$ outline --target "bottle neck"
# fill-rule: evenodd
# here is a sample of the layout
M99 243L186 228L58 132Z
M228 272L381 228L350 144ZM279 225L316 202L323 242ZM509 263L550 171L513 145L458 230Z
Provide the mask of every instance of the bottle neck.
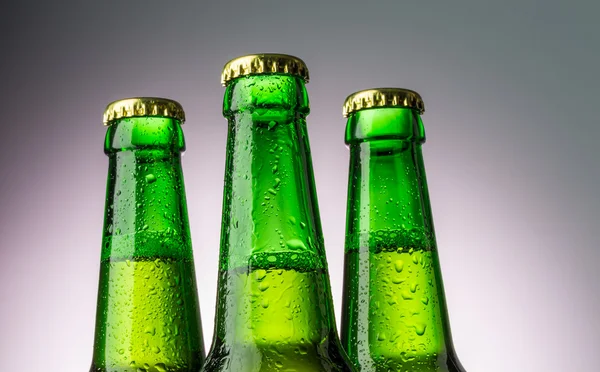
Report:
M237 346L226 352L232 355L242 353L269 353L273 345L296 347L303 344L314 345L335 334L335 330L326 263L305 119L308 112L308 103L304 84L299 78L281 75L242 77L228 87L225 96L224 114L228 119L228 134L220 260L220 273L215 332L214 354L221 347Z
M242 77L228 87L225 96L224 114L228 119L228 132L221 256L221 270L258 267L268 267L285 268L296 263L270 261L269 254L276 253L284 256L302 253L301 257L309 257L315 261L310 264L321 268L325 267L322 238L306 124L308 102L304 84L299 78L283 75Z
M110 126L107 132L105 143L105 152L109 158L109 164L103 240L102 259L128 259L136 257L157 257L192 258L184 185L181 164L181 152L185 148L183 136L179 121L167 118L144 117L123 119Z
M405 108L380 108L360 111L349 117L346 140L350 147L349 198L348 202L342 340L351 359L363 369L374 369L458 371L450 367L455 361L447 315L421 147L425 140L423 126L417 111Z
M403 247L430 250L435 247L435 240L421 147L425 137L422 123L418 114L413 110L405 108L384 108L360 111L350 117L348 122L346 141L350 148L349 196L347 222L347 249L358 249L362 247L379 247L379 249Z
M204 350L187 216L184 186L181 165L181 152L185 146L179 122L171 119L145 117L120 120L107 129L105 151L109 158L109 167L99 286L92 371L167 370L199 371L203 360Z

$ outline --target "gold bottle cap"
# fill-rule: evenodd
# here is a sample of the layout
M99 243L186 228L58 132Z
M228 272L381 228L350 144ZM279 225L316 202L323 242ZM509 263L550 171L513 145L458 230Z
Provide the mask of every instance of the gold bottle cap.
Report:
M293 56L281 54L254 54L236 58L226 63L221 76L221 83L224 87L231 80L241 76L251 75L280 73L281 74L288 74L298 76L304 79L307 84L309 81L309 73L306 64L300 59Z
M185 114L181 105L177 102L169 99L153 97L137 97L135 98L129 98L115 101L109 104L105 110L103 117L103 121L104 125L109 125L114 121L122 118L137 117L164 117L178 119L183 124L185 120Z
M381 107L403 107L412 108L418 110L421 115L425 110L424 103L420 95L416 92L411 90L399 88L375 88L356 92L347 97L343 106L343 116L347 117L352 113L356 112L363 109Z

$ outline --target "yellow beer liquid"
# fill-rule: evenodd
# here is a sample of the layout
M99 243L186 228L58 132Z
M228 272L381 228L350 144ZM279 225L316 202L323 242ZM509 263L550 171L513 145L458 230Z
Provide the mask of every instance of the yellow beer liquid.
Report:
M193 262L185 259L162 258L138 259L132 260L111 261L105 260L101 263L100 280L101 285L98 302L98 321L107 325L105 334L97 336L94 360L92 371L139 372L196 371L200 368L201 354L201 340L197 337L200 323L196 305L197 304Z
M437 291L438 285L436 254L431 251L398 249L374 252L364 249L359 252L353 250L347 253L358 257L358 268L358 276L353 279L358 281L358 298L370 300L357 305L357 313L359 328L357 343L360 364L364 367L370 366L372 370L383 371L410 368L411 371L438 371L438 364L445 359L446 352L445 347L442 307L439 302L442 295ZM360 356L371 356L361 360Z
M332 320L328 318L332 311L329 306L326 270L294 262L310 261L302 259L304 255L286 252L267 255L261 266L280 265L286 269L266 268L236 269L221 272L221 295L226 297L226 307L223 314L227 319L221 323L230 325L225 333L226 339L216 338L215 350L229 350L221 357L227 361L219 367L210 366L209 370L221 370L245 372L274 371L338 371L339 355L337 351L338 345L329 344L335 339L334 330L331 326Z

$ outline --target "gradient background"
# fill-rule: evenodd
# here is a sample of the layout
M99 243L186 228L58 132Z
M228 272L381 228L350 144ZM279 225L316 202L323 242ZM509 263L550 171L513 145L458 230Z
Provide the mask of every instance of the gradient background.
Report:
M469 371L594 371L600 342L600 286L598 238L600 210L599 123L600 44L599 1L463 1L445 2L407 1L215 1L207 5L191 2L127 1L63 2L10 1L4 4L0 26L2 131L0 137L0 368L7 371L87 371L91 360L107 162L102 150L104 132L100 117L107 102L139 94L170 97L182 102L189 120L184 127L188 148L183 161L207 350L210 344L214 311L226 126L221 114L223 91L218 82L223 64L230 59L247 53L272 52L295 54L305 60L311 72L309 131L338 322L341 299L348 152L343 143L342 101L352 91L378 86L401 86L419 91L428 106L423 119L429 136L424 152L454 339L460 359Z

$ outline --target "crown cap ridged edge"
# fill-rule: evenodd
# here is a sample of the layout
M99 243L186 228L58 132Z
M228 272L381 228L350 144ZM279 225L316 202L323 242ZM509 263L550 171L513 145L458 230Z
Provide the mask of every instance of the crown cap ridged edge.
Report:
M103 124L109 126L113 122L120 119L134 117L165 117L180 120L182 125L185 121L185 113L181 104L173 100L164 98L154 97L135 97L115 101L106 106L103 116Z
M221 85L226 86L229 81L242 76L266 74L288 74L300 77L307 83L309 82L309 72L305 63L299 58L294 56L282 54L252 54L233 59L225 64L221 76Z
M403 107L417 109L421 115L425 112L425 108L424 103L420 95L416 92L408 89L398 88L375 88L356 92L348 96L345 101L343 107L343 116L346 117L353 113L363 109L373 108L394 107Z

